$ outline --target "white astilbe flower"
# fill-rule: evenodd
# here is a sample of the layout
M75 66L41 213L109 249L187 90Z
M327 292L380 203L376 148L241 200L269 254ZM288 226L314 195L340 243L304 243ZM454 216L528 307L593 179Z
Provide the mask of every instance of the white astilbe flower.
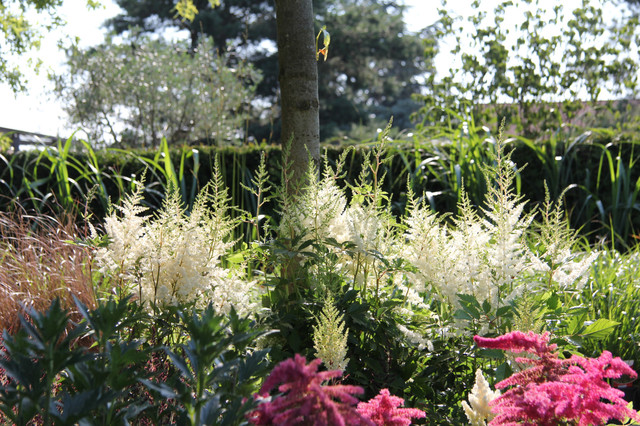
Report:
M354 281L363 284L365 278L371 279L377 255L389 256L394 245L392 222L388 215L373 206L354 203L348 207L344 191L336 185L335 176L330 173L326 173L321 181L313 180L306 186L304 191L284 213L280 226L280 234L291 238L301 236L298 245L310 240L318 242L328 239L332 239L341 244L347 242L354 244L350 249L351 255L340 253L339 267L348 274L353 276Z
M239 313L246 314L253 310L258 296L254 284L243 280L234 273L221 267L220 259L234 244L229 237L234 225L226 216L226 191L221 189L218 175L199 195L189 215L181 204L179 193L174 187L170 189L160 211L153 218L138 216L143 211L139 206L141 199L139 190L118 209L122 214L122 218L113 213L105 220L105 229L109 242L107 246L98 250L96 258L102 272L120 277L129 290L147 305L174 305L192 302L201 307L211 302L218 313L228 312L232 304Z
M490 300L501 305L508 303L524 291L531 289L534 281L522 280L522 276L530 272L536 263L532 260L533 254L529 251L524 234L529 229L534 217L532 214L524 214L524 208L526 203L521 196L515 194L512 189L516 175L515 166L511 160L510 155L505 153L502 141L498 141L494 165L484 164L483 170L488 190L486 197L487 208L483 209L484 216L483 227L490 236L490 242L485 253L487 265L490 270L492 285L498 289L498 299Z
M378 209L371 205L352 204L345 210L344 219L346 224L348 239L354 245L351 256L343 257L342 269L353 277L354 282L366 286L369 281L375 281L378 277L379 256L383 256L390 261L396 256L397 246L394 235L394 223L392 218L385 212Z
M312 180L300 197L296 201L285 213L281 221L280 228L280 234L290 237L304 235L300 242L310 240L319 241L330 237L335 239L339 242L344 242L347 238L343 215L346 205L346 198L343 192L336 184L332 177L327 176L320 181Z
M109 249L99 249L96 253L96 260L100 266L100 272L104 274L117 271L116 278L121 282L136 282L138 278L135 267L144 255L145 248L141 241L146 231L144 226L146 219L140 215L147 210L140 205L142 193L139 185L135 192L129 197L125 198L121 206L115 206L105 220L104 228L109 240ZM117 217L116 210L122 214L121 218Z
M139 265L141 278L139 285L139 293L141 301L173 305L195 301L204 301L203 292L209 288L209 283L217 268L220 256L230 247L231 243L223 241L228 235L213 232L215 227L213 215L206 214L204 204L196 203L191 216L187 216L181 204L178 193L174 190L169 192L162 208L154 220L147 223L144 241L146 252Z
M424 323L425 319L429 318L429 322L437 322L438 318L437 314L431 311L430 307L424 300L424 295L419 292L408 282L403 274L396 274L394 278L394 284L392 288L387 288L387 291L396 292L396 298L402 295L403 299L403 303L398 305L393 308L396 313L404 318L409 323L416 319L418 320L418 324ZM427 331L423 327L413 324L413 330L404 325L399 323L397 325L398 329L405 337L410 342L420 350L426 349L433 352L433 344L431 340L423 334ZM391 298L391 294L387 294Z
M574 252L577 238L576 232L570 228L567 218L562 208L562 194L554 204L550 199L549 192L545 185L545 202L541 214L543 220L537 225L538 231L539 263L537 270L544 278L544 283L550 286L555 284L561 289L581 289L586 282L591 266L600 254L596 250L589 253Z
M342 157L335 171L326 165L322 180L317 180L317 169L311 163L306 175L306 184L297 196L290 198L282 197L283 209L278 235L294 243L293 251L310 241L320 243L332 240L345 246L339 248L329 244L325 247L337 255L336 268L365 289L368 283L379 281L383 273L378 267L382 256L389 261L397 250L395 239L395 228L396 224L389 211L379 206L379 198L387 196L379 189L372 190L367 182L350 187L352 191L352 203L347 208L347 199L344 191L336 183L340 176L339 172L344 161ZM313 272L315 265L307 265ZM315 248L307 246L306 250L315 250ZM367 178L361 176L364 182Z
M479 303L488 302L494 310L506 305L525 291L532 289L537 280L526 279L544 268L540 261L528 248L525 234L531 225L534 216L524 214L525 203L511 192L514 172L508 158L499 153L496 158L496 168L485 168L485 174L493 176L493 180L488 180L487 207L479 212L472 207L467 195L462 191L459 207L460 215L453 220L453 227L448 227L424 205L418 205L410 199L409 217L405 220L407 228L405 235L406 243L402 250L403 256L419 271L414 275L415 289L424 292L429 284L436 293L456 309L461 309L458 294L472 295Z
M424 206L414 206L406 220L407 230L405 236L407 243L403 248L402 256L418 269L418 275L412 274L413 289L417 291L422 292L426 290L425 282L431 282L441 287L448 272L450 263L445 261L448 253L442 251L448 246L448 236L446 230L437 216Z
M560 255L553 260L554 269L548 272L551 282L555 283L562 289L582 289L587 281L589 273L594 262L600 254L596 251L589 253L573 253L567 250L557 254Z
M492 419L495 415L491 411L489 403L500 395L500 390L492 391L489 384L483 375L481 369L476 369L476 381L468 398L469 404L465 401L462 401L462 406L471 426L486 426L486 422Z
M516 198L506 193L500 195L500 199L485 212L487 218L484 222L484 228L489 235L491 243L487 247L485 254L488 268L491 275L492 285L501 292L498 301L494 296L491 302L503 304L512 300L524 291L531 289L534 281L519 279L526 273L531 272L537 263L532 259L534 256L527 247L524 233L529 227L533 219L532 215L523 215L524 203L518 202Z
M421 334L415 331L409 329L401 324L397 324L397 327L403 334L407 339L410 342L417 347L420 351L424 350L433 351L434 349L433 342L429 339L425 337Z
M451 260L447 283L447 276L443 277L444 281L439 288L442 294L455 306L459 308L458 294L471 294L480 302L487 300L494 303L498 297L498 290L492 283L490 270L487 263L487 250L491 241L491 235L486 231L477 217L463 210L463 215L456 223L456 227L449 232L448 248L444 248Z
M206 299L211 301L217 313L229 314L232 305L240 316L244 316L256 312L260 309L260 293L258 285L255 281L249 281L240 276L235 272L221 268L217 268L211 275L210 288L205 291Z
M456 221L456 227L449 229L440 221L424 205L414 207L406 221L407 230L405 235L407 242L404 248L404 256L419 271L413 279L415 290L424 291L426 283L430 284L437 294L453 305L459 307L457 294L472 294L480 301L488 300L493 301L497 299L498 292L491 280L491 272L487 263L487 250L492 236L485 230L475 214L469 210L463 210L463 214Z
M347 223L349 239L355 244L356 250L365 255L373 250L378 251L382 248L383 226L376 210L368 206L364 207L361 205L355 204L350 206L345 213Z

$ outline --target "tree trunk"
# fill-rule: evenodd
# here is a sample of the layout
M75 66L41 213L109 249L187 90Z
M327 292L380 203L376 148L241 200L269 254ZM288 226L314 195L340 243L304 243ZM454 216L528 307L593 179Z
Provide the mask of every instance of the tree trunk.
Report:
M283 148L290 142L289 158L284 158L282 165L286 167L284 175L288 177L284 183L289 194L294 197L299 193L303 186L310 158L318 164L320 155L319 146L319 113L318 80L312 0L276 0L277 42L278 51L282 130L282 142ZM295 288L303 282L300 272L300 257L296 256L282 266L282 275L287 293L292 294Z
M292 185L288 188L291 193L297 193L307 170L310 156L317 164L320 158L319 141L319 120L318 77L315 47L315 36L312 0L276 0L277 34L277 41L279 64L279 76L282 116L282 143L284 147L291 140L290 162L291 160Z

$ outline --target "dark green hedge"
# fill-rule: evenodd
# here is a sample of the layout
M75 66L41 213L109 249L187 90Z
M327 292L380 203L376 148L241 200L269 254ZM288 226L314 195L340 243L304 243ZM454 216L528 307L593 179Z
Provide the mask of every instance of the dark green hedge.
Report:
M628 245L640 226L636 196L639 191L639 171L633 166L637 155L635 141L617 140L610 134L593 134L566 142L548 141L534 145L515 140L507 144L514 162L520 170L521 192L533 208L544 200L544 181L548 183L553 196L558 196L566 187L565 200L574 227L578 228L593 241L617 231ZM158 208L167 186L164 158L159 151L124 151L108 150L70 154L67 158L53 151L46 155L36 151L18 153L0 158L0 208L11 211L18 203L27 209L52 210L58 208L84 210L87 195L97 183L96 192L88 206L94 221L100 221L106 214L107 201L116 202L130 189L130 181L145 175L145 200L151 208ZM390 195L394 213L402 214L406 200L406 187L409 180L415 193L431 203L437 212L455 212L458 195L459 179L463 179L473 203L481 205L485 186L478 174L477 163L486 161L491 145L483 142L461 159L458 144L425 143L392 143L387 150L389 159L384 166L384 188ZM240 184L251 185L251 180L264 152L273 187L279 185L281 154L280 146L264 145L259 147L239 147L218 148L209 146L172 148L167 151L185 194L185 201L211 179L215 157L219 158L222 174L235 204L245 210L254 211L255 200ZM367 145L354 146L348 156L345 179L353 182L361 171L362 157L372 148ZM330 164L334 164L344 147L326 146L324 150ZM66 169L71 183L68 195L61 181L61 169ZM98 165L90 166L94 154ZM193 167L197 162L199 166L196 174ZM621 223L612 225L611 218ZM184 168L180 175L181 160Z

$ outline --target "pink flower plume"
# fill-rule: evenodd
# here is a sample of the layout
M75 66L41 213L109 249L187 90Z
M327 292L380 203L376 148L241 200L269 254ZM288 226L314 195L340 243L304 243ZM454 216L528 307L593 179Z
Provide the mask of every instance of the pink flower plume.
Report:
M557 344L548 345L550 333L546 332L541 335L531 332L526 333L519 331L514 331L495 338L486 338L475 335L474 340L479 347L504 350L516 353L528 352L541 356L545 353L555 351Z
M388 389L382 389L379 394L368 402L362 402L357 405L357 410L360 414L374 422L375 425L382 426L407 426L411 424L411 418L423 418L427 416L422 410L411 408L398 408L404 404L404 400L399 397L391 395Z
M628 408L622 391L612 388L605 379L614 379L626 375L636 378L637 373L618 357L614 358L610 352L605 351L597 358L586 358L575 355L568 359L560 359L555 351L557 345L549 345L549 332L542 335L515 331L496 338L473 337L479 347L500 349L518 353L527 352L538 356L535 358L518 358L517 361L531 366L496 384L497 388L509 390L491 402L492 410L497 416L488 424L492 426L503 425L526 424L546 426L561 424L572 424L580 426L601 425L612 419L623 420L628 417L640 421L640 415L634 410Z
M357 386L343 385L325 385L324 382L342 375L341 371L333 371L317 372L321 360L317 359L307 364L305 357L296 354L294 358L287 359L276 366L263 384L257 396L265 400L249 416L250 422L257 425L334 425L338 426L347 425L374 425L371 421L358 414L355 405L359 400L353 395L364 393L363 389ZM277 389L279 394L268 399L271 392Z

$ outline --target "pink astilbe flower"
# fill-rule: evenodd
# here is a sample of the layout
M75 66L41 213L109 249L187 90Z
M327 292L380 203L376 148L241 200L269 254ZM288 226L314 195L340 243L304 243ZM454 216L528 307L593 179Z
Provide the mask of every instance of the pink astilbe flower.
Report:
M553 426L560 424L569 424L581 426L594 425L602 425L612 419L623 420L628 417L640 421L640 415L634 410L628 408L622 391L613 388L604 380L617 378L626 375L636 378L638 374L618 357L613 358L611 352L605 351L596 359L574 355L568 359L560 359L556 351L557 345L549 345L549 333L539 335L532 332L526 333L515 331L496 338L473 337L479 347L507 350L516 353L527 352L536 356L535 358L517 357L516 361L529 367L496 384L496 388L508 390L490 403L496 416L488 425L530 425Z
M544 354L554 352L557 348L556 344L548 345L550 333L546 332L541 335L531 332L526 333L519 331L514 331L495 338L486 338L479 336L475 336L474 340L478 346L488 348L505 350L516 353L527 352L541 356Z
M377 426L406 426L411 425L411 418L423 418L427 416L422 410L411 408L397 408L404 404L404 399L391 395L388 389L382 389L379 394L368 402L362 402L357 405L357 410L360 414L369 419Z
M328 426L351 425L358 425L375 426L372 422L358 413L355 406L359 399L352 395L364 393L362 387L347 385L323 385L323 382L342 376L342 372L338 370L318 372L318 367L322 361L316 358L307 365L305 357L296 354L294 358L290 358L278 364L264 382L257 396L265 400L249 416L250 422L257 425L324 425ZM269 393L277 387L279 394L268 400Z

